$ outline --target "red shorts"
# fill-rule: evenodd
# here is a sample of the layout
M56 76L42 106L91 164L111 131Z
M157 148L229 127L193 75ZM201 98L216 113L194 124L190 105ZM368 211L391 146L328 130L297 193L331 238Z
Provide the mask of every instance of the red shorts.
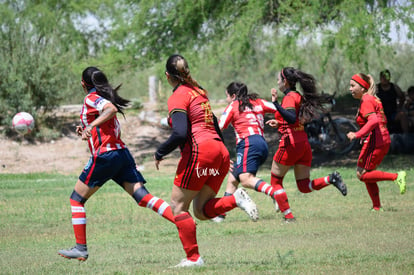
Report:
M357 166L364 169L369 171L372 170L376 169L380 164L385 156L388 152L390 147L390 143L387 143L377 148L370 143L368 142L364 143L359 156Z
M305 141L294 144L287 142L279 146L279 147L273 158L274 162L287 166L292 166L298 164L304 165L310 167L312 160L312 151L310 145L308 141Z
M230 164L230 158L229 153L222 141L216 140L208 140L203 142L197 146L193 146L193 150L190 152L183 152L177 168L174 184L177 186L185 189L198 191L205 185L210 186L216 193L220 190L221 185L229 170Z

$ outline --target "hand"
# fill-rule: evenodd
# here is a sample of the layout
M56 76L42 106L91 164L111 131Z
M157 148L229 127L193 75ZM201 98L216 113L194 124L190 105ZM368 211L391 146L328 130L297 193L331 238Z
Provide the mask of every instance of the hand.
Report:
M157 160L155 157L155 154L153 157L155 162L155 166L158 171L159 169L160 162L164 159Z
M78 136L81 136L82 134L82 130L83 132L82 127L83 126L79 125L77 127L76 125L76 130L75 131Z
M234 163L233 160L230 160L230 163L229 172L233 172L234 167Z
M87 140L92 136L91 132L92 128L93 127L89 125L87 126L86 126L84 130L82 132L82 140Z
M356 138L356 136L355 132L348 132L347 135L348 139L352 141L352 140Z
M278 128L278 123L275 119L271 119L271 120L266 121L266 124L274 128Z
M274 88L272 88L271 91L272 98L272 102L277 101L278 96L277 95L277 90Z

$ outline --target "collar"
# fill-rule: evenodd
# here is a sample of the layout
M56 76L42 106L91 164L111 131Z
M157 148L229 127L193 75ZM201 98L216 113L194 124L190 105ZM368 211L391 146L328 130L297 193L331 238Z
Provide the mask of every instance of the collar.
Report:
M88 89L88 94L95 92L96 92L96 88L95 87L93 88L89 90Z

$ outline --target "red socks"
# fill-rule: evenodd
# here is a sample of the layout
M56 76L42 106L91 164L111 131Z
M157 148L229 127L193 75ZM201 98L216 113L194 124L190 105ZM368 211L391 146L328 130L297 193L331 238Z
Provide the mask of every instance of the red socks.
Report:
M225 196L223 197L210 199L204 206L203 211L205 216L209 218L213 218L224 213L229 211L233 209L237 206L234 196Z
M392 173L375 170L373 170L363 174L360 178L361 181L368 183L375 183L379 181L393 181L397 178L398 174L396 173Z
M285 218L290 219L294 217L292 213L291 212L290 207L288 201L287 195L284 189L283 188L283 177L279 177L271 173L271 184L274 191L274 198L277 202L279 206L280 211L285 215Z
M379 188L377 184L378 183L365 183L368 193L371 199L373 204L373 208L378 209L381 207L379 192Z
M320 178L318 178L311 181L310 180L309 178L308 178L295 181L297 182L297 186L300 192L304 193L308 193L313 191L314 190L319 190L329 185L328 176Z
M78 244L86 245L86 215L85 211L84 204L74 200L70 199L71 208L72 216L72 223L74 231L76 242Z
M274 190L273 187L264 181L263 180L259 180L256 184L254 189L259 192L265 193L267 195L273 197Z
M146 207L152 210L171 222L174 223L174 218L170 205L163 200L159 198L152 195L153 194L147 193L141 200L138 204L138 205L142 207Z
M200 256L198 249L198 246L196 236L196 226L195 222L189 213L185 211L185 213L175 216L175 223L178 230L179 237L181 241L188 260L197 261Z

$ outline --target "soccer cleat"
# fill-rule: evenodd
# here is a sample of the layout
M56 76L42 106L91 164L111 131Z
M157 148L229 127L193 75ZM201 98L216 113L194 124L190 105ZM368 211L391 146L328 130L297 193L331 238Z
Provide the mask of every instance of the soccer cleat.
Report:
M258 212L257 206L256 205L251 199L245 190L241 188L238 188L234 193L233 195L235 198L237 206L246 212L252 221L257 221L259 217Z
M278 212L276 213L281 212L279 206L277 202L274 198L272 198L274 205L275 211Z
M219 215L211 219L210 220L217 223L220 223L224 221L226 216L224 215Z
M371 212L384 212L384 209L381 207L377 208L379 207L373 207L372 209L371 207Z
M393 182L398 185L400 189L400 194L404 194L406 191L406 172L404 171L399 171L398 174L397 179Z
M175 268L186 267L200 267L204 265L204 262L200 255L197 261L192 261L187 259L183 259L180 263L174 266Z
M344 196L348 195L347 194L347 188L345 184L346 183L343 183L341 176L339 172L336 171L329 175L329 183L334 185L342 194Z
M87 250L83 251L80 251L78 248L74 247L68 250L59 250L58 253L60 255L63 257L70 259L76 259L80 261L86 261L88 257L88 252Z
M292 218L287 218L285 217L283 218L285 223L296 223L296 219L294 217Z

